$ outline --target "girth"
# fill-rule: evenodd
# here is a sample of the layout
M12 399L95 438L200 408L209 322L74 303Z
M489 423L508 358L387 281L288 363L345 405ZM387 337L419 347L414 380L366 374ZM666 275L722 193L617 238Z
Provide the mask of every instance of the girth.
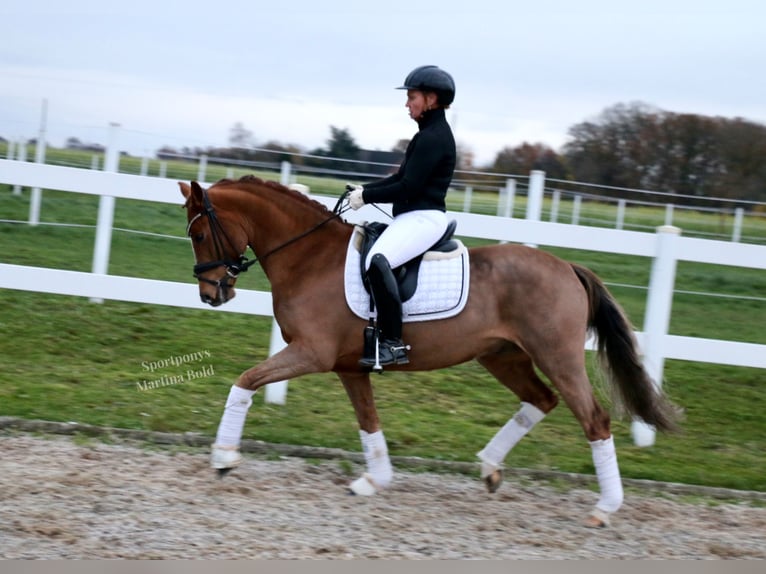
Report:
M417 286L419 269L424 255L423 253L393 270L399 288L400 298L402 302L409 300L415 293ZM360 225L365 230L360 248L360 270L364 286L368 293L371 292L366 277L365 262L368 254L374 243L389 225L381 222L368 222ZM441 238L431 247L427 251L433 251L447 253L458 248L458 244L453 238L457 224L457 220L451 220Z

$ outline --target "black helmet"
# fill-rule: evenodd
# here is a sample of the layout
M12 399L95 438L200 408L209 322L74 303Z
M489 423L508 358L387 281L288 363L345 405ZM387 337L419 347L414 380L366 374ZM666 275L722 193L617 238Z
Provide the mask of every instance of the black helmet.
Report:
M415 68L406 78L403 86L396 89L412 89L426 91L431 91L437 94L439 105L448 106L454 101L455 91L455 84L451 75L447 72L434 65L426 65Z

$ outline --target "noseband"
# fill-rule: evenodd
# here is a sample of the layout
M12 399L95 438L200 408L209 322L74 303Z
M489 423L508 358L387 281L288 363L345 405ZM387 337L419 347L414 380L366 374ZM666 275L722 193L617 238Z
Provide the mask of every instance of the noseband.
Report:
M208 218L209 226L216 252L216 260L204 263L196 264L193 269L194 277L200 281L205 282L225 290L230 287L229 278L236 279L240 273L248 270L250 266L257 262L257 258L248 260L243 253L234 261L225 255L225 242L234 249L234 245L222 226L209 199L207 191L203 189L203 198L204 210L192 218L187 227L186 236L190 236L192 226L197 219L203 216ZM223 266L227 275L215 281L201 276L203 272Z

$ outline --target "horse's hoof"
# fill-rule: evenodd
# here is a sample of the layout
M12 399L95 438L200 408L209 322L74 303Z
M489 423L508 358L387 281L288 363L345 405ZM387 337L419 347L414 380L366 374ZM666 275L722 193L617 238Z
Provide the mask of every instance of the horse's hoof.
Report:
M352 482L349 486L348 492L350 495L371 496L376 494L377 490L374 484L367 474L366 474Z
M583 522L583 526L590 528L605 528L609 526L609 514L598 509L594 509L591 513Z
M226 473L240 464L242 460L238 447L213 445L210 460L211 467L219 472L219 476Z
M503 480L503 474L501 469L497 469L492 472L484 477L484 481L489 493L493 493L497 491L501 485Z
M216 469L217 475L219 479L222 479L230 473L233 469L234 468L218 468L220 469Z

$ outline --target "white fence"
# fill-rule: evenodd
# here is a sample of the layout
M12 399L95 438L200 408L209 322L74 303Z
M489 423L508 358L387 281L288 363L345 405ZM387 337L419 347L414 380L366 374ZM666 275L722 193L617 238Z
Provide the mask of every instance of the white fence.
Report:
M679 260L766 270L766 246L681 237L678 228L662 226L656 233L650 233L577 226L540 221L539 196L543 191L544 175L541 171L531 173L527 219L510 219L503 217L450 212L458 223L457 232L459 236L650 257L653 261L643 331L636 333L647 369L655 380L661 381L665 358L762 368L766 368L766 345L670 335L668 331L676 266ZM212 309L200 303L196 285L107 275L104 257L108 258L114 197L180 204L181 197L175 180L6 160L0 160L0 183L97 195L101 198L94 253L94 273L88 273L6 264L0 263L0 288L28 290L88 297L205 309ZM271 295L267 292L239 290L237 298L219 310L272 316ZM380 219L380 212L368 206L346 215L351 222ZM638 444L651 444L654 439L653 430L634 424L634 438ZM311 196L331 208L336 203L336 197ZM282 341L272 341L272 351L280 347ZM594 348L590 340L587 348Z

